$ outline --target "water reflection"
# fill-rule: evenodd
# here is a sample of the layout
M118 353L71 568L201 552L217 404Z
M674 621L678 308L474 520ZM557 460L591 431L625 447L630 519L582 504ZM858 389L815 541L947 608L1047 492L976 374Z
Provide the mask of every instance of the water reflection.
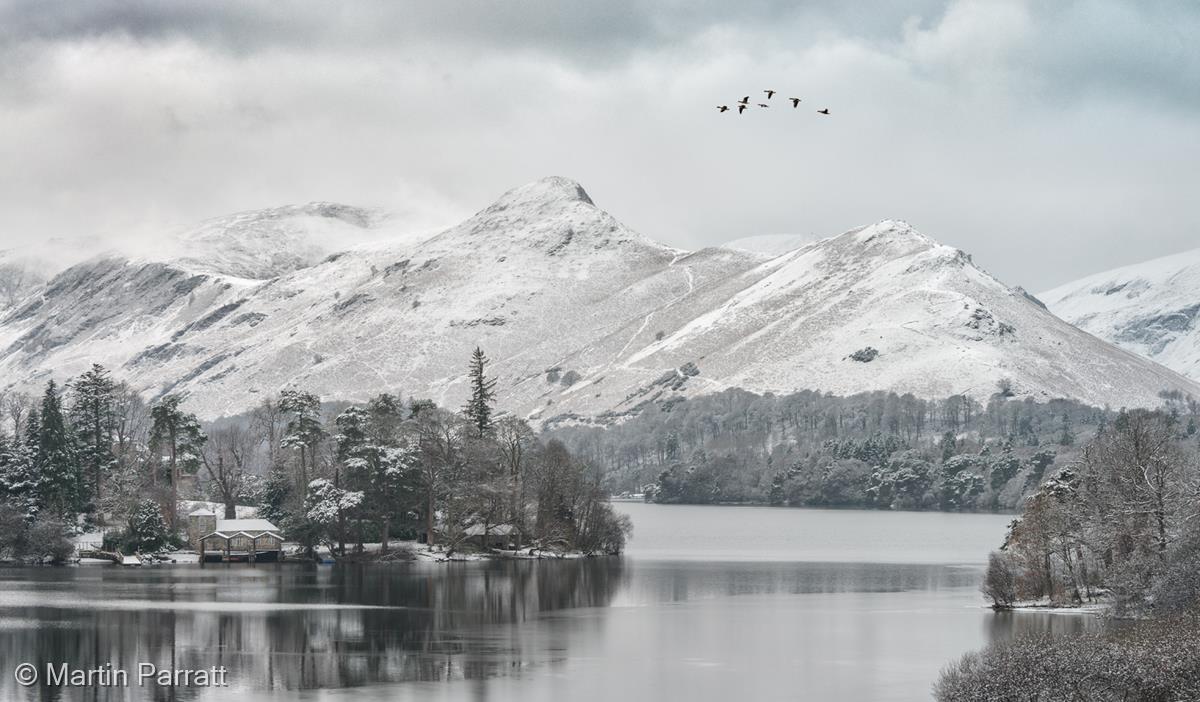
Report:
M103 567L64 569L34 568L0 570L0 657L6 669L0 681L0 699L14 699L23 694L10 675L15 664L28 661L39 666L66 661L77 667L92 668L108 664L133 672L143 662L174 668L229 667L232 687L258 690L341 687L388 681L426 681L493 676L555 654L555 642L536 641L539 653L518 635L519 625L558 610L608 606L624 578L622 559L586 559L555 562L519 562L387 567L218 566L203 569L185 566L132 570ZM39 699L127 699L127 690L73 691L42 687ZM182 688L170 691L170 699L193 699L201 690ZM263 603L258 609L244 606L244 601Z
M636 540L626 558L527 562L311 567L297 565L33 568L0 568L0 700L224 700L231 695L250 700L407 699L555 701L785 699L904 700L926 698L941 666L969 651L1024 632L1070 632L1098 624L1096 618L1044 613L994 613L984 608L978 589L984 553L1003 537L1003 517L709 508L680 510L638 505ZM107 664L134 672L141 662L178 670L227 666L231 688L153 687L103 688L17 687L12 675L16 663L66 662L83 669ZM752 533L795 533L757 548Z

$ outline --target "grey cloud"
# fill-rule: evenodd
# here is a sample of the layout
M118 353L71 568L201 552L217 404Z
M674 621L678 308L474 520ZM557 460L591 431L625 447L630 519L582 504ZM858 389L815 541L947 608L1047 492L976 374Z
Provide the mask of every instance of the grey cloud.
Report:
M827 235L885 217L907 218L928 234L969 251L1006 281L1037 289L1107 266L1194 246L1200 216L1189 204L1200 173L1197 109L1198 53L1191 42L1200 12L1193 3L1037 2L974 0L909 3L659 1L593 2L203 2L38 3L0 1L0 244L31 237L98 233L109 240L153 236L165 226L250 208L319 199L394 207L420 227L452 223L518 183L553 173L580 179L599 204L650 236L691 248L766 233ZM833 119L778 108L741 117L716 115L714 105L769 86L801 91L810 104L833 106Z

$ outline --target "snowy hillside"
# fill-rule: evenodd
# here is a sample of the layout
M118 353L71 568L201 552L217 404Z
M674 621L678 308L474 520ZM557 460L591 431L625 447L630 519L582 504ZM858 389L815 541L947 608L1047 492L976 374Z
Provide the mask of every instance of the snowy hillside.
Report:
M41 239L31 237L22 243L0 250L0 315L5 313L35 291L50 278L66 268L83 260L88 256L87 251L95 251L99 246L97 241L89 238L78 238L72 239L56 237Z
M1038 295L1055 314L1089 332L1160 363L1194 379L1200 379L1200 249L1186 252L1112 270L1087 277Z
M792 234L767 234L740 238L724 243L723 247L775 256L780 255L814 242L821 238L814 235Z
M251 279L269 279L312 265L331 253L369 241L385 218L381 212L332 203L320 202L245 212L206 221L196 228L181 231L169 240L167 245L173 247L179 264L194 270Z
M286 231L274 229L246 251L214 243L214 250L160 261L110 258L86 262L61 273L0 320L0 376L22 386L78 374L93 362L103 363L150 395L186 391L190 407L207 418L245 410L282 387L303 387L331 399L359 399L384 390L430 398L453 407L464 401L466 359L477 344L491 356L504 407L537 421L619 416L652 402L730 387L779 392L806 388L845 393L885 388L934 398L964 392L984 399L1008 378L1017 394L1042 399L1063 396L1114 406L1155 403L1160 389L1176 389L1200 396L1200 387L1163 368L1081 332L974 266L967 255L924 237L902 222L884 221L774 257L721 247L688 252L660 245L628 229L594 204L577 182L550 177L511 191L465 222L430 238L402 237L319 257L303 255L274 269L273 246L296 252ZM236 217L227 228L209 226L207 242L240 238ZM330 225L358 228L354 208L344 208Z

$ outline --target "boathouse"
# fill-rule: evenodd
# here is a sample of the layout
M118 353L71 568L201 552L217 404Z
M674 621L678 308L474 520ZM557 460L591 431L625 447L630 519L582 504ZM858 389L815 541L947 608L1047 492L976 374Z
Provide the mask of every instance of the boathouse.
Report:
M194 549L199 551L203 562L275 562L281 558L283 539L277 527L267 519L219 519L211 510L199 509L188 515L188 536Z

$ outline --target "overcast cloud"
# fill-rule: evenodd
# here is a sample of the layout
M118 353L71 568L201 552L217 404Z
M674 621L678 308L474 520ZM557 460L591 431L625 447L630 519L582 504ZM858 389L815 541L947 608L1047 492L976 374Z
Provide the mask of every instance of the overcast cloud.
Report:
M506 189L551 173L578 179L601 207L650 237L688 249L761 234L829 235L883 218L903 218L934 238L966 250L1002 280L1037 290L1098 270L1200 246L1200 48L1200 4L1193 2L963 0L892 3L671 1L245 2L94 2L73 4L0 0L0 246L51 236L96 235L101 241L144 242L172 226L244 209L320 199L388 207L417 230L449 225L483 207ZM738 116L713 109L769 87L781 90L772 108ZM805 98L799 111L779 101L790 94Z

